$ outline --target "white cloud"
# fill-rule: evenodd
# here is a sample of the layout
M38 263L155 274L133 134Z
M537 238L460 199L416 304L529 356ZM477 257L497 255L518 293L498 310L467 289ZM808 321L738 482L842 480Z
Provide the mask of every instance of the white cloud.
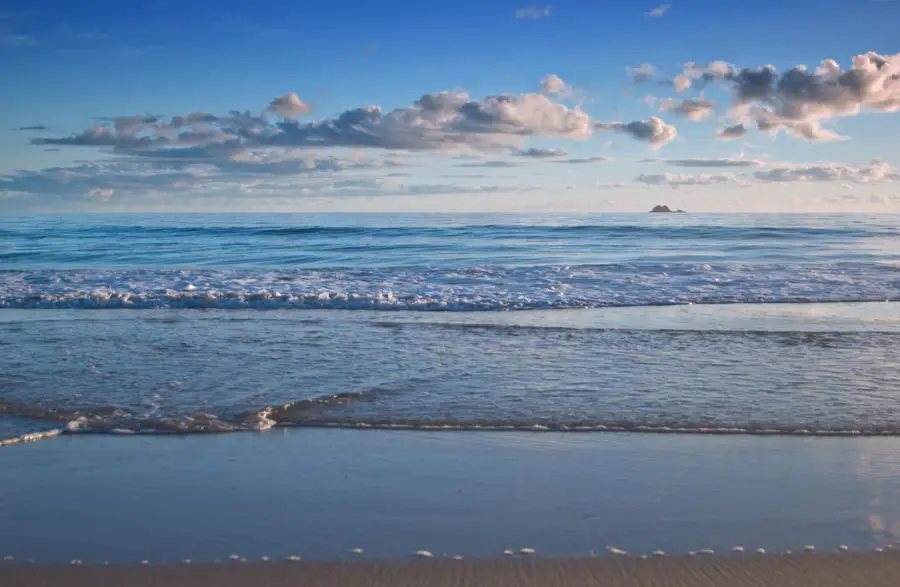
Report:
M548 17L551 15L552 5L544 5L542 6L530 6L516 9L515 14L515 19L520 19L535 20Z
M671 9L672 5L670 4L661 4L656 7L645 13L646 16L655 17L662 17Z
M628 134L637 140L649 143L652 148L656 149L677 138L677 129L672 125L666 123L658 117L651 117L650 119L635 121L629 123L617 122L598 122L594 124L594 128L598 130L608 130Z
M301 100L296 93L291 92L282 96L277 97L272 100L265 111L279 115L288 120L294 120L302 116L310 113L313 109L311 105Z
M554 74L548 74L541 80L540 85L541 93L556 96L563 98L571 96L573 92L571 87L566 84L560 77Z

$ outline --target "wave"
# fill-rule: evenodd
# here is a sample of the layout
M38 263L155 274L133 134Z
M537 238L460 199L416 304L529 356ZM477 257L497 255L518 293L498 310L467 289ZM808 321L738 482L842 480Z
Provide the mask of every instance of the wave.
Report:
M697 304L860 302L900 300L900 268L888 264L847 262L798 265L772 264L663 264L552 265L515 267L485 266L445 269L429 267L332 269L328 270L152 269L110 270L0 270L0 308L36 309L167 308L211 308L469 311L589 308Z
M25 434L12 438L0 440L0 448L6 447L18 444L36 442L41 440L59 436L64 433L64 429L53 429L51 430Z
M362 392L336 394L277 406L270 406L229 417L200 412L167 418L144 418L119 408L69 411L14 404L0 399L0 413L38 420L57 422L64 425L59 428L0 441L0 447L68 434L155 435L179 435L259 432L277 428L328 428L381 430L515 432L686 434L703 435L806 436L840 436L845 437L900 436L900 425L854 426L825 426L810 424L780 425L730 422L718 424L707 422L699 423L647 421L560 421L509 419L467 421L448 418L432 418L422 419L377 417L345 418L330 414L330 410L351 402L372 400L379 391L375 389Z

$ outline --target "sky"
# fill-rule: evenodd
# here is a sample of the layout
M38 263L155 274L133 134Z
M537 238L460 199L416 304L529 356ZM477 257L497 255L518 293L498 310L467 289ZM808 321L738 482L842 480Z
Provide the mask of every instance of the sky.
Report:
M900 34L900 0L757 0L753 2L674 0L670 3L569 0L535 4L507 0L438 2L167 0L6 0L0 4L0 213L65 212L642 212L659 203L696 212L900 212Z

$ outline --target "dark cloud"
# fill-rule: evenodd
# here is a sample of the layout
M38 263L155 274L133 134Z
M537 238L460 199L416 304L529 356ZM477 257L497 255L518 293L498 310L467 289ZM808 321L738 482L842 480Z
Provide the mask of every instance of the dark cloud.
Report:
M518 156L542 159L545 158L549 158L562 157L567 155L567 150L560 148L529 148L527 149L516 149L512 152Z
M551 162L557 163L564 164L584 164L607 161L611 160L607 157L601 156L593 156L595 157L577 158L572 158L561 160L556 160Z
M507 168L520 167L521 163L499 160L489 160L491 161L480 162L464 163L455 165L456 167L473 168Z
M683 167L693 167L708 168L715 167L719 168L724 167L735 167L740 168L757 167L761 167L765 165L764 161L756 160L721 158L706 159L699 158L695 159L648 159L643 162L651 162L662 163L674 166Z
M747 134L747 130L744 124L738 124L720 129L717 133L717 137L721 140L735 140L743 137Z
M693 121L700 121L707 118L715 113L716 105L714 101L708 100L703 98L687 99L676 99L668 98L661 101L660 108L660 112L670 112Z
M48 131L52 129L48 126L40 125L34 125L32 126L24 126L12 128L11 130L22 131L36 131L34 132L43 131Z
M629 123L617 122L606 123L602 122L598 122L594 124L594 128L601 131L605 130L618 132L628 134L637 140L649 143L654 148L658 148L675 139L677 135L677 129L672 125L666 123L658 117L651 117L650 119L635 121Z

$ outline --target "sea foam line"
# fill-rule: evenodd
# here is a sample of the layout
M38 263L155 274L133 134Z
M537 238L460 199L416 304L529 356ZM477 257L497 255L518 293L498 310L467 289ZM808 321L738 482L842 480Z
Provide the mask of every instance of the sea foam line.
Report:
M34 442L45 439L59 436L65 432L61 429L54 429L48 431L24 434L20 436L4 440L0 440L0 448L18 444Z

